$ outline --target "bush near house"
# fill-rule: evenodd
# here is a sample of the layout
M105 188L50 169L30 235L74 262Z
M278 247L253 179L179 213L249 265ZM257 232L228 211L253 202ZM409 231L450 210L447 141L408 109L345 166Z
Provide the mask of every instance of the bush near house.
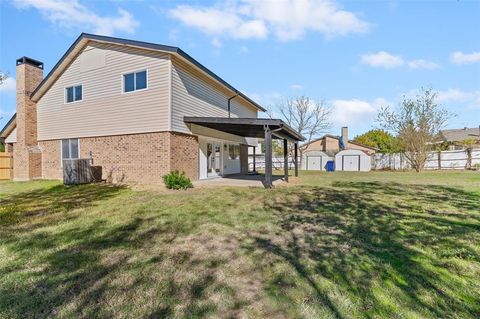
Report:
M175 170L166 175L163 176L163 178L165 185L168 189L176 189L174 190L193 188L193 185L191 181L185 174L185 172L181 172L177 170Z

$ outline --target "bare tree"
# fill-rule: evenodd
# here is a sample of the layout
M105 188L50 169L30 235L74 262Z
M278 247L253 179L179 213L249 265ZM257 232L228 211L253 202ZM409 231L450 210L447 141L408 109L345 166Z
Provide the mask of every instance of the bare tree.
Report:
M8 77L8 73L6 73L2 71L0 71L0 85L4 84L4 83Z
M467 161L466 162L465 169L472 169L472 153L473 149L477 142L477 140L473 138L468 138L463 140L459 143L464 147L467 157Z
M379 111L377 119L384 128L396 134L400 139L404 152L404 154L411 167L418 172L423 170L429 152L432 148L432 142L446 122L453 115L435 102L437 95L431 88L425 89L423 87L414 99L404 97L403 101L396 110L392 110L389 106L383 107Z
M330 121L331 111L325 100L313 101L309 97L301 96L302 97L290 98L279 104L277 107L284 121L290 126L301 134L306 137L306 142L310 142L315 137L327 131L331 128L332 124Z

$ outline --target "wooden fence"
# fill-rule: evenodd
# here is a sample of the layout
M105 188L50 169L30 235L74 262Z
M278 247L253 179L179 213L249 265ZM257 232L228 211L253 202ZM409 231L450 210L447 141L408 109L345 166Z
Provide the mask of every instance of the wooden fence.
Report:
M13 154L10 153L0 152L0 180L5 180L12 179L13 177Z

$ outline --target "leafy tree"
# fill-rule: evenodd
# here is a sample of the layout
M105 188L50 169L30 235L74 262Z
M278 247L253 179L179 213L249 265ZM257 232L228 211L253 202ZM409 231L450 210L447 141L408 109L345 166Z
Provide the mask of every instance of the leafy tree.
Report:
M452 115L446 110L436 103L437 93L430 88L426 89L422 89L414 99L405 97L397 109L393 110L388 106L382 107L379 112L377 119L384 128L394 133L399 137L404 153L405 157L412 168L418 172L423 170L429 152L432 148L432 143L434 138Z
M401 143L398 138L394 137L391 133L380 129L373 129L361 135L356 136L354 139L355 142L371 147L376 148L381 153L396 153L401 151Z

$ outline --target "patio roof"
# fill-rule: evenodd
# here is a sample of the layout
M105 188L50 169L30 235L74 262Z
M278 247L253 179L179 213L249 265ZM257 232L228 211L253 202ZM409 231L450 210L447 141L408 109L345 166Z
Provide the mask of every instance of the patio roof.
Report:
M272 138L285 139L295 142L306 140L302 135L293 129L281 120L277 119L247 118L236 118L214 117L184 117L184 122L190 124L194 124L206 127L228 133L244 137L263 138L265 137L265 129L267 126L272 133Z
M244 137L259 138L264 138L265 148L265 164L264 187L269 188L273 187L272 178L272 138L283 139L284 171L284 180L288 183L288 141L294 142L294 152L295 176L298 176L298 142L306 140L304 137L281 120L277 119L247 118L204 117L184 117L184 122L188 124L194 124L224 132ZM254 158L254 168L255 166L255 156Z

